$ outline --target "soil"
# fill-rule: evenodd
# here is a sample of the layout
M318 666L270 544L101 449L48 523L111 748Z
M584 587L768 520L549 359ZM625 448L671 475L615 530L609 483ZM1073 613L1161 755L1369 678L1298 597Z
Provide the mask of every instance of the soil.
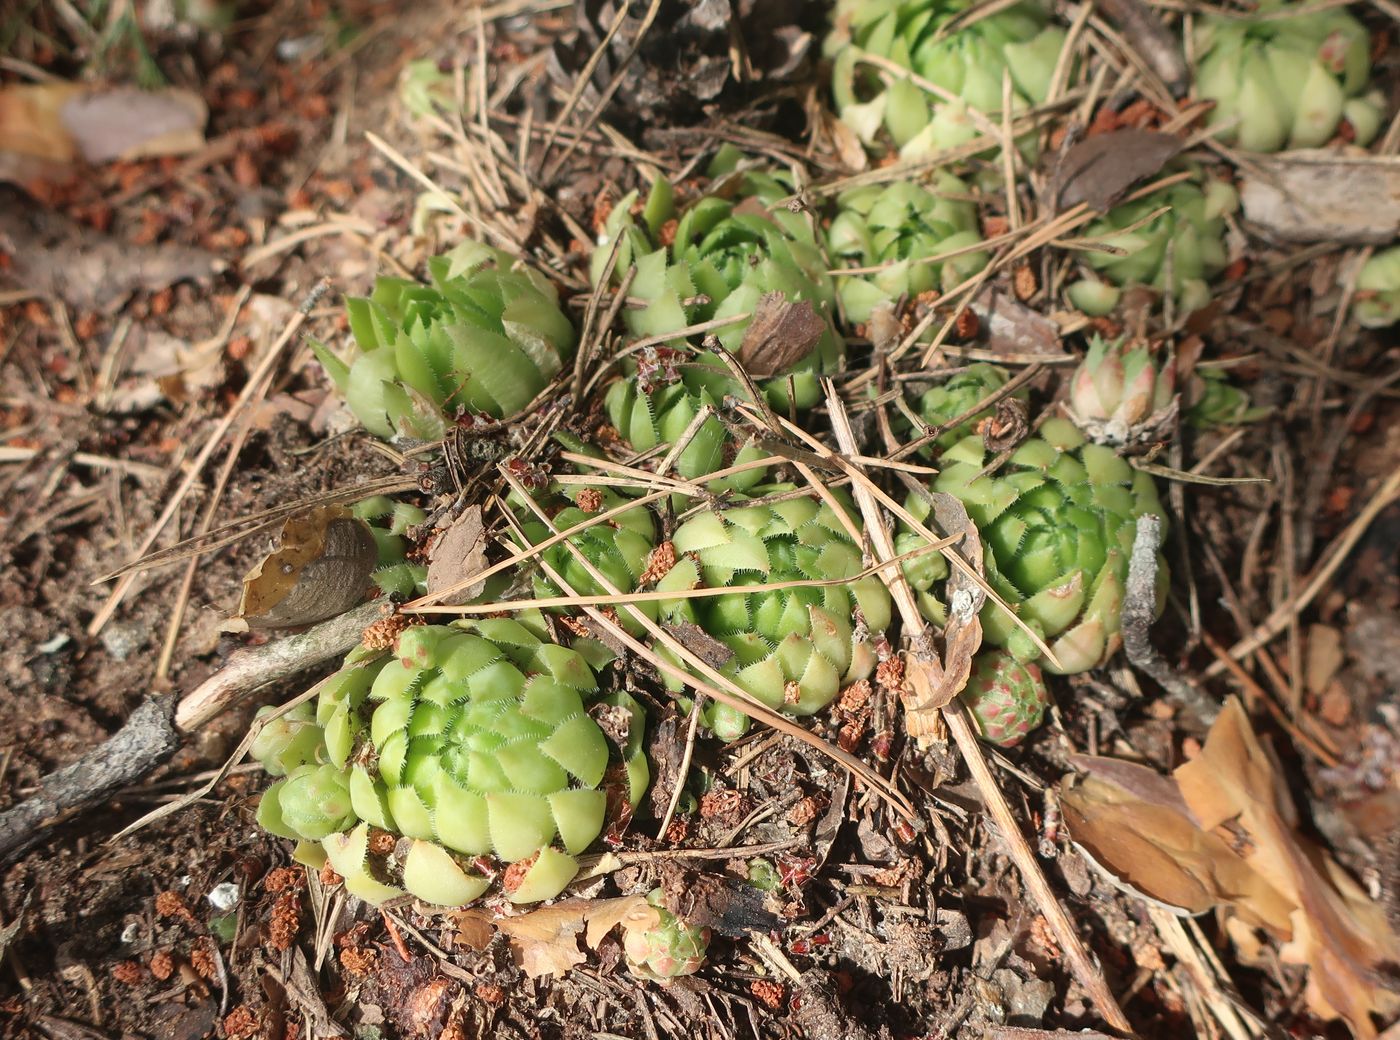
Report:
M301 692L320 676L315 669L266 689L199 732L157 773L59 824L0 877L0 1037L385 1037L869 1037L1044 1036L994 1030L1104 1028L950 743L921 751L904 737L894 688L876 684L865 707L812 719L817 735L850 746L918 803L916 829L806 743L761 729L732 746L701 740L691 766L713 779L697 808L657 837L664 804L645 806L616 848L625 863L576 893L592 897L663 888L715 931L707 966L663 988L628 974L614 936L566 975L529 979L499 936L478 950L459 940L453 917L410 908L380 914L291 862L289 845L262 832L253 818L266 777L246 764L166 817L120 837L127 824L200 788L239 742L256 707ZM475 6L295 0L242 7L227 30L151 29L147 46L169 82L196 90L209 106L206 150L189 157L110 162L26 182L41 206L79 228L145 250L199 249L220 261L216 273L118 293L110 304L81 310L51 295L0 296L0 530L0 720L0 810L21 802L45 775L101 743L152 692L188 692L255 636L224 633L245 573L269 548L266 534L199 557L183 599L184 563L140 574L105 623L94 626L116 584L101 579L133 558L195 458L312 287L329 277L333 293L311 307L304 335L337 343L347 334L338 296L367 292L377 271L413 269L465 228L413 229L420 188L365 137L369 130L443 182L481 188L483 174L426 158L449 147L406 113L396 84L407 63L423 57L527 85L492 127L514 148L521 119L553 120L568 92L550 77L544 56L572 31L567 4L502 4L479 27ZM1391 340L1354 331L1325 353L1341 246L1306 263L1268 264L1293 254L1264 245L1218 327L1230 353L1253 353L1238 375L1276 413L1230 440L1212 474L1270 477L1270 484L1175 485L1176 604L1153 641L1216 700L1243 690L1283 762L1307 829L1362 882L1400 928L1400 826L1369 832L1353 813L1400 777L1400 557L1400 503L1383 507L1302 617L1248 665L1252 686L1212 672L1209 640L1229 646L1294 593L1400 462L1400 406L1393 383L1369 393L1398 360ZM1054 719L1019 747L991 755L997 780L1103 976L1141 1037L1196 1035L1198 989L1163 941L1146 904L1105 878L1053 824L1050 796L1074 749L1127 753L1167 771L1200 749L1206 727L1122 663L1057 685ZM212 513L216 524L386 475L408 473L356 431L301 339L288 351ZM624 138L592 135L551 192L557 211L511 194L475 197L547 257L581 310L587 246L570 229L591 227L596 205L637 185ZM1346 1035L1306 1014L1300 970L1265 952L1246 964L1210 914L1197 923L1240 998L1275 1035ZM30 68L68 77L122 76L120 48L104 69L70 37L55 5L41 4L0 84L19 82ZM656 126L646 142L674 172L727 136L800 152L802 142L762 138L729 109L704 118L687 98L685 127ZM675 777L687 718L660 693L648 694L655 775ZM225 455L218 452L156 547L198 531ZM139 368L167 339L207 348L187 372L152 377ZM1261 705L1284 690L1299 697L1285 727ZM1186 464L1205 458L1225 435L1192 434ZM790 83L760 114L802 112ZM179 632L168 670L158 666L173 616ZM766 895L748 883L757 870L778 878ZM1330 670L1316 647L1335 641ZM629 680L655 691L640 665ZM840 168L828 152L813 167Z

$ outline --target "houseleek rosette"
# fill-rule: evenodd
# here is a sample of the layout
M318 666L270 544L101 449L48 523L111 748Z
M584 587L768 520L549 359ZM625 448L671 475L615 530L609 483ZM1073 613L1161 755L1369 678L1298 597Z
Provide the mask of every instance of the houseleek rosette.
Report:
M691 379L688 385L682 373L675 382L644 389L635 377L616 381L606 393L604 404L610 422L634 451L645 452L677 444L704 408L718 409L723 402L716 399L706 380ZM703 421L675 460L674 472L683 479L694 480L731 466L766 457L750 437L739 443L713 413ZM759 467L706 482L711 491L747 490L766 480L766 472Z
M365 522L374 538L379 558L379 565L371 577L384 594L403 600L426 593L427 566L423 563L411 561L407 556L413 545L406 536L409 530L426 522L427 514L421 508L383 496L375 496L351 506L351 514Z
M1110 448L1087 442L1070 421L1053 417L1042 425L1038 435L1021 443L1003 466L990 473L982 472L992 458L979 436L970 436L943 453L933 490L953 495L963 503L981 535L986 581L1015 614L1015 618L989 599L980 614L985 645L1007 648L1021 660L1035 660L1041 652L1017 620L1047 644L1060 666L1046 658L1043 667L1059 673L1074 673L1102 666L1120 645L1121 611L1129 558L1138 516L1163 513L1152 477L1131 467ZM946 607L937 597L936 583L947 575L947 563L938 555L928 554L906 563L905 570L926 615L940 624L946 619ZM924 495L913 495L906 504L911 513L923 521L931 509ZM903 553L924 544L923 537L908 531L897 538L897 548ZM1164 602L1167 569L1159 554L1159 602Z
M1130 345L1125 339L1108 341L1097 335L1092 338L1088 352L1071 379L1068 410L1076 425L1092 439L1100 443L1123 444L1134 439L1136 431L1152 426L1154 417L1167 415L1176 392L1176 366L1174 358L1169 352L1159 363L1142 343Z
M1205 368L1199 367L1192 374L1186 394L1189 403L1185 411L1185 419L1195 428L1205 430L1223 426L1241 425L1258 421L1268 416L1273 410L1268 406L1253 406L1251 394L1233 383L1226 372L1214 367Z
M1006 650L994 649L979 653L974 660L968 683L959 696L976 723L979 736L989 743L1004 747L1016 746L1029 732L1040 726L1049 703L1049 694L1039 667L1031 662L1022 662Z
M838 210L827 231L827 245L834 262L849 267L881 267L876 273L838 277L838 292L848 321L867 322L876 306L933 290L946 291L983 269L990 258L986 251L978 249L932 264L928 259L978 245L981 241L976 208L967 185L947 171L940 171L928 187L911 181L851 188L837 197Z
M967 413L1006 384L1009 378L1005 370L998 366L981 362L973 364L951 376L943 382L923 393L918 400L918 412L923 422L931 428L941 428ZM977 425L994 413L992 408L984 408L938 434L932 444L932 449L945 450L975 431ZM931 449L925 448L923 454L930 454ZM1024 396L1023 390L1018 396Z
M661 614L669 623L690 622L727 649L731 656L718 669L762 704L793 716L811 715L830 703L845 684L868 675L876 664L869 634L881 632L890 621L890 599L884 584L874 576L855 577L862 571L862 554L830 506L806 497L769 504L744 506L700 514L682 524L671 538L678 557L676 564L657 584L657 591L678 593L701 588L730 590L717 595L662 601ZM722 736L738 736L746 722L735 711L717 706L713 727ZM747 587L819 580L834 583L745 591Z
M642 305L624 309L625 325L635 338L668 336L696 323L754 314L764 296L778 292L788 304L810 304L823 326L809 353L760 383L770 403L780 410L812 407L819 397L818 375L840 367L845 347L830 321L835 292L808 216L790 211L783 202L793 191L779 175L759 171L731 177L732 196L707 195L677 211L672 186L663 179L657 180L638 214L636 193L627 195L612 208L592 258L591 276L597 285L617 242L615 281L635 263L636 273L627 294ZM704 385L717 401L726 393L744 394L741 387L717 361L687 375L684 381L693 391ZM743 320L714 330L713 335L729 352L739 355L751 321Z
M1050 23L1046 11L1035 2L1018 3L982 17L971 0L838 0L834 29L826 41L826 52L833 60L832 88L837 114L868 145L877 144L883 132L904 157L916 157L963 145L981 134L970 115L969 107L1000 125L1004 72L1011 75L1013 109L1020 110L1045 102L1066 34ZM869 60L869 56L886 61L943 90L944 97L924 89L917 81Z
M554 896L575 876L577 856L600 834L606 814L610 743L586 709L598 697L594 673L580 652L545 642L518 620L492 619L468 626L412 626L399 637L394 657L374 657L359 650L321 688L314 713L299 707L261 731L254 751L271 774L283 776L264 793L257 818L269 832L320 847L325 860L344 877L347 890L375 904L406 892L429 902L457 906L479 897L491 884L486 869L493 860L505 865L503 888L513 902L530 902ZM639 799L650 779L642 743L645 715L624 693L605 699L631 716L619 771L628 800Z
M1187 312L1202 308L1210 299L1209 281L1227 266L1229 259L1225 241L1226 215L1236 211L1239 199L1233 186L1208 176L1202 185L1184 180L1139 199L1121 204L1085 228L1083 238L1115 248L1116 252L1089 250L1081 258L1102 276L1073 283L1066 289L1070 300L1077 308L1091 315L1105 315L1116 307L1123 287L1142 284L1174 297L1178 307Z
M1359 323L1365 328L1385 328L1400 321L1400 245L1375 253L1362 267L1357 279L1353 312Z
M596 508L590 513L575 504L584 488L577 485L555 489L546 504L553 526L562 532L579 528L566 539L541 551L539 558L565 582L575 595L605 596L611 593L593 577L574 549L598 570L612 588L624 594L636 591L656 543L655 523L650 512L642 505L626 510L604 522L588 523L598 513L609 511L626 501L610 489L597 489ZM539 545L554 533L532 513L521 509L522 529L531 543ZM533 578L537 598L565 595L565 591L541 570ZM620 623L635 635L641 634L642 628L630 611L623 611ZM656 617L656 603L640 603L639 610L651 617Z
M1332 139L1344 119L1351 125L1351 139L1363 146L1375 138L1385 116L1384 97L1369 87L1371 40L1364 26L1340 7L1302 12L1304 4L1281 0L1265 0L1247 16L1204 15L1195 22L1196 88L1201 97L1215 102L1207 126L1221 126L1217 139L1254 152L1272 152L1284 148L1315 148Z
M661 889L655 889L647 897L658 916L657 923L648 929L630 928L624 929L623 950L629 971L640 978L665 984L675 978L695 973L704 964L711 935L710 928L689 924L663 906Z
M358 351L351 361L343 361L323 345L313 344L318 357L358 418L377 437L441 438L447 422L460 410L503 419L527 407L572 356L576 336L550 282L501 251L473 242L466 242L429 262L431 285L396 277L379 277L370 297L347 300L349 323Z

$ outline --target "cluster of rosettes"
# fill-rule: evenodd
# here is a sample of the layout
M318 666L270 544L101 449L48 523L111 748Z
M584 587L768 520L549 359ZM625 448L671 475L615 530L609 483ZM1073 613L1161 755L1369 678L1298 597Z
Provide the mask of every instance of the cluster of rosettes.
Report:
M862 575L862 552L832 507L804 496L781 501L702 513L679 526L672 539L678 561L657 584L657 592L685 593L694 590L729 590L721 593L662 601L661 612L666 620L691 622L728 649L731 656L719 669L763 705L791 715L809 715L828 705L846 683L868 676L876 663L869 635L882 631L890 622L890 599L884 584L876 576ZM720 736L737 737L748 725L748 717L718 704L708 721Z
M1012 82L1012 109L1018 111L1045 102L1065 38L1064 30L1050 23L1046 11L1035 2L1016 3L985 14L975 11L973 0L838 0L834 28L826 41L826 52L833 58L832 91L838 116L867 144L879 148L886 139L904 158L915 158L960 146L985 133L973 113L1000 127L1005 73Z
M432 285L395 277L379 277L371 297L346 301L350 327L359 352L348 364L321 344L314 344L317 355L358 419L371 433L386 439L401 436L423 440L440 439L449 421L460 411L502 418L524 410L572 356L575 340L573 325L558 305L557 292L549 281L500 250L469 241L428 262Z
M1229 260L1225 237L1228 217L1238 206L1238 195L1230 183L1206 177L1200 185L1194 180L1182 181L1116 207L1084 229L1083 237L1110 247L1113 251L1085 251L1083 261L1101 277L1089 277L1069 285L1066 295L1077 308L1091 315L1105 315L1117 306L1122 288L1142 284L1174 298L1179 308L1189 312L1204 306L1210 299L1209 281L1225 269Z
M416 626L400 635L393 657L353 653L344 668L321 686L314 711L306 704L265 725L252 752L277 781L264 793L257 818L267 831L300 841L299 859L327 862L344 877L347 890L375 904L406 892L428 902L461 906L487 891L496 872L504 870L503 891L515 903L554 897L579 869L574 858L596 839L605 824L610 784L629 802L639 800L650 780L642 742L646 716L623 692L600 697L593 670L580 652L545 641L517 620L492 619L468 626ZM589 711L602 705L628 722L609 726L622 742L613 746Z
M827 247L833 259L855 268L879 268L867 274L841 276L837 287L848 322L868 322L877 306L933 290L946 291L983 269L989 260L987 251L977 248L981 241L976 208L969 186L951 174L940 170L928 186L910 181L851 188L837 197L838 211L827 230ZM947 259L930 263L935 258L947 255Z
M1205 14L1196 21L1197 90L1201 96L1214 102L1208 125L1220 128L1218 139L1250 151L1271 152L1284 148L1317 148L1336 136L1344 119L1350 127L1350 140L1363 146L1378 134L1385 114L1385 100L1379 91L1369 90L1371 39L1364 26L1339 6L1326 9L1279 0L1263 0L1251 14Z
M1034 660L1042 653L1025 629L1046 643L1059 664L1046 658L1045 668L1064 674L1100 667L1120 646L1120 618L1128 564L1138 516L1163 513L1150 475L1133 469L1109 447L1089 443L1068 420L1053 418L1041 425L1038 435L1022 442L1002 467L986 473L991 457L980 436L968 436L941 455L941 471L931 487L961 500L983 540L985 577L1016 617L989 600L980 614L985 644L1009 648L1020 660ZM904 564L925 615L942 624L947 607L937 596L937 583L947 576L947 563L931 553ZM913 495L905 506L922 521L931 509L924 495ZM925 544L923 537L907 531L896 539L901 553ZM1158 585L1163 598L1169 575L1159 556Z
M615 250L614 282L634 264L637 272L627 292L643 304L623 311L628 331L637 338L669 336L697 323L752 316L765 296L778 292L787 304L809 304L820 326L811 351L761 384L769 401L777 410L811 407L819 398L818 375L838 369L844 358L844 342L830 321L835 294L810 217L784 205L795 189L787 175L758 170L738 171L739 153L727 148L710 168L711 175L722 178L716 191L677 209L673 186L663 178L655 181L644 205L635 192L622 198L610 212L593 255L591 273L595 285L602 279ZM716 400L740 386L721 365L711 364L691 369L685 381L692 391L705 387ZM715 328L713 335L730 353L739 354L752 318ZM677 336L672 345L683 346L685 336Z

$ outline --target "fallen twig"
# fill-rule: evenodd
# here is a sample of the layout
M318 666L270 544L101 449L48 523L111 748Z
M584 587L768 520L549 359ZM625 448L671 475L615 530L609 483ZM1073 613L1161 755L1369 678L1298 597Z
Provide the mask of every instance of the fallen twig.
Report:
M1150 513L1138 518L1121 617L1121 628L1124 650L1130 662L1157 682L1181 706L1192 712L1203 723L1208 725L1219 715L1220 706L1168 664L1152 644L1148 634L1156 614L1157 551L1161 538L1161 519Z
M75 762L44 777L37 793L0 815L0 859L8 859L33 846L70 813L91 806L112 791L140 779L166 760L180 746L180 736L174 725L175 697L167 695L146 699L113 736Z
M169 758L180 745L182 736L191 733L257 690L347 652L360 641L364 629L379 617L383 605L372 601L297 635L232 653L222 668L177 702L173 695L154 697L141 704L117 733L71 764L44 777L36 794L0 815L0 859L8 859L37 843L67 815L99 803L118 789L141 780Z

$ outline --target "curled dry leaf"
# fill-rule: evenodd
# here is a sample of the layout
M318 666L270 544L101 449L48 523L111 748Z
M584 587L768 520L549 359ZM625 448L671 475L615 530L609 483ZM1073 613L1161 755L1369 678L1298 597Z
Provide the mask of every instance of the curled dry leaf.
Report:
M1219 907L1230 913L1235 943L1254 943L1252 928L1261 928L1281 942L1281 959L1309 968L1305 998L1311 1012L1325 1019L1344 1019L1358 1038L1377 1037L1371 1014L1390 1015L1400 1009L1400 940L1384 913L1323 849L1298 831L1298 813L1273 757L1253 733L1243 707L1232 698L1219 715L1200 754L1168 778L1131 763L1080 756L1073 763L1089 775L1082 784L1064 789L1060 798L1065 823L1076 843L1121 885L1188 914Z
M285 521L278 548L257 564L244 579L243 592L236 621L244 622L250 628L283 628L309 625L336 616L359 604L364 598L379 558L375 540L368 526L342 506L320 506Z
M426 585L428 594L453 586L466 577L485 569L487 539L480 506L471 506L462 512L451 526L434 542L430 551ZM469 602L481 593L486 583L481 580L439 601L445 604L463 604Z
M1083 201L1096 211L1105 212L1134 184L1156 173L1181 150L1182 140L1173 135L1138 128L1124 128L1086 138L1069 149L1060 157L1051 181L1051 196L1058 210L1066 210Z
M770 292L761 296L739 348L738 359L747 371L755 377L766 377L780 373L805 358L816 346L828 326L809 301L788 302L782 292Z
M967 684L973 657L981 646L982 636L979 613L986 596L963 568L954 566L945 586L950 612L944 630L944 650L941 662L936 656L911 653L906 662L906 685L900 696L906 711L906 724L911 735L916 738L930 733L928 715L950 702ZM932 503L933 532L961 535L953 548L978 576L983 574L982 541L962 502L947 493L927 492Z
M987 349L1010 358L1043 355L1049 358L1064 358L1068 356L1061 345L1059 328L1056 323L1035 309L1020 303L1006 287L994 285L986 287L974 298L971 307L985 333Z
M1385 913L1327 853L1297 830L1298 815L1281 773L1271 755L1252 730L1242 705L1232 698L1213 725L1201 754L1174 772L1183 797L1203 827L1218 830L1228 823L1244 830L1253 840L1244 853L1245 862L1294 905L1291 939L1282 948L1282 960L1309 967L1305 997L1311 1010L1324 1019L1344 1019L1357 1037L1368 1038L1378 1035L1371 1014L1391 1015L1400 1010L1400 941Z
M628 930L647 930L658 926L659 915L642 894L602 900L571 899L513 917L497 917L483 908L470 908L450 914L457 928L457 943L483 950L496 930L507 937L514 962L531 978L565 973L587 959L577 942L581 934L589 949L596 949L608 932L619 925Z
M1236 899L1252 923L1287 932L1289 905L1235 853L1225 840L1201 828L1192 816L1175 782L1144 765L1108 758L1076 754L1070 763L1087 775L1079 785L1062 787L1061 806L1063 821L1079 850L1119 888L1177 914L1199 914Z
M93 88L79 84L53 82L30 85L13 85L0 90L0 137L7 151L64 164L80 159L94 163L190 153L204 146L203 128L209 113L199 94L175 87L150 92L127 86Z

